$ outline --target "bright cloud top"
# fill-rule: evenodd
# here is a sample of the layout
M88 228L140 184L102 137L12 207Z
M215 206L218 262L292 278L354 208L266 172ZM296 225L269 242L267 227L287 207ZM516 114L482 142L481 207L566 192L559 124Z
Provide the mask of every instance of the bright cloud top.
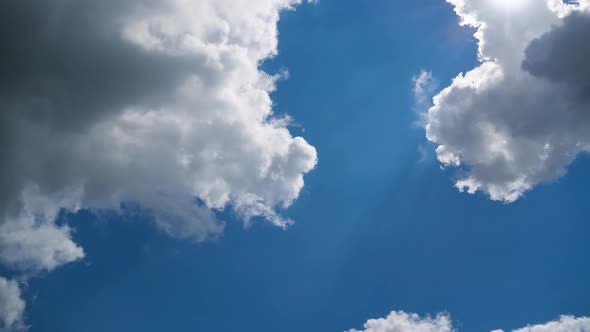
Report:
M364 325L364 330L350 330L347 332L450 332L454 331L452 327L452 322L449 316L444 314L440 314L433 318L429 317L423 318L416 314L409 314L402 311L393 311L385 318L368 320Z
M503 1L448 0L454 7L463 24L476 28L479 47L480 66L455 78L451 85L435 96L427 117L427 138L438 145L437 152L439 161L446 167L461 167L461 173L456 185L461 191L472 193L483 191L494 200L513 202L537 184L552 181L564 175L569 164L581 153L590 151L590 87L587 79L590 74L590 51L586 40L590 25L589 1L583 0L576 4L566 4L559 0L530 1L522 0L503 5ZM504 14L499 14L499 7L503 8ZM576 48L563 48L574 44Z
M347 332L456 332L459 330L454 328L451 318L448 314L440 314L435 317L420 317L419 315L406 313L402 311L392 311L388 317L379 319L371 319L366 322L364 326L364 330L350 330ZM545 324L527 326L527 327L514 330L512 332L590 332L590 318L584 317L580 318L576 318L572 316L563 316L557 321L552 321ZM495 330L491 332L505 332L502 330Z
M0 33L0 42L5 46L0 58L0 152L3 156L0 195L0 263L12 270L27 274L52 268L84 257L84 249L72 241L70 227L54 223L60 209L75 211L79 209L118 210L122 202L139 205L162 230L172 236L199 241L221 234L224 224L214 216L214 211L230 209L248 224L252 218L265 219L282 228L289 224L276 210L290 205L296 200L304 184L303 176L314 168L317 161L316 150L302 138L292 136L288 128L290 117L273 116L271 94L278 78L259 70L259 64L277 53L277 23L280 11L298 4L300 0L177 0L155 1L148 0L112 1L7 0L0 3L0 18L4 27ZM7 325L19 311L14 310L1 316Z
M554 321L544 324L528 326L527 327L515 330L513 332L590 332L590 318L585 317L581 318L576 318L572 316L562 316L559 321Z

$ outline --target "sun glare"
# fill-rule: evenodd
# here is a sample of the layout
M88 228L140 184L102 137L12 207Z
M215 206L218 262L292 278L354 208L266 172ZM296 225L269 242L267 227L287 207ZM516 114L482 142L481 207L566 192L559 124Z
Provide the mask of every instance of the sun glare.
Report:
M532 0L486 0L494 7L499 10L507 12L512 12L521 10L527 6L531 1Z

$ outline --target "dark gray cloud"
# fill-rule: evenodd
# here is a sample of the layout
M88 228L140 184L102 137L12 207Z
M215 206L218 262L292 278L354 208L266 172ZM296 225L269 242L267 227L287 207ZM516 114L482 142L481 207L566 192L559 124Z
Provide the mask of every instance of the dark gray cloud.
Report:
M120 30L122 21L133 7L155 7L146 1L55 1L33 0L29 1L7 0L0 3L0 44L3 50L0 54L0 97L4 114L11 112L29 116L37 121L68 129L96 121L96 117L103 117L131 105L157 107L168 102L169 95L178 84L192 74L207 75L204 59L195 59L198 55L172 55L153 52L140 48L123 39Z
M566 84L573 92L585 99L590 98L590 14L579 12L574 12L565 18L561 24L539 38L532 41L525 52L526 56L523 62L523 68L535 76L545 78L554 82Z
M55 139L71 131L71 140L95 123L111 116L116 116L128 107L157 108L171 103L172 92L191 75L198 75L208 80L214 79L204 64L203 55L191 54L170 55L159 52L151 52L124 39L120 30L126 16L136 8L159 10L157 2L145 0L135 1L91 1L33 0L27 1L7 0L0 3L0 62L0 155L4 156L0 171L0 211L10 210L12 214L18 213L22 205L18 196L24 185L31 181L51 192L79 180L72 177L79 165L67 147L56 144Z

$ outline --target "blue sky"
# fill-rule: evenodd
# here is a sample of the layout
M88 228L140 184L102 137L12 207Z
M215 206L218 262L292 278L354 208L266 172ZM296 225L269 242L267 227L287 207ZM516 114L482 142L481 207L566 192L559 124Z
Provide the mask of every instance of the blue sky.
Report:
M322 0L317 3L300 5L293 11L280 12L278 55L260 66L269 74L289 70L288 78L279 80L271 96L276 114L287 114L295 120L289 128L293 135L302 136L317 149L319 163L305 178L305 184L293 206L278 211L296 222L283 230L255 215L252 226L245 227L241 215L228 207L215 211L216 218L226 223L224 232L201 243L166 235L143 214L96 213L91 210L61 211L56 225L68 224L73 228L72 238L86 253L79 261L31 276L21 291L27 305L24 317L32 332L155 331L340 331L361 327L369 318L384 317L394 310L429 315L449 313L458 331L510 330L556 319L563 315L590 316L590 265L584 263L590 250L587 195L590 159L582 154L568 169L567 175L537 185L514 203L492 201L485 190L474 195L459 192L453 185L465 169L441 168L435 150L436 144L425 139L425 130L417 124L421 109L416 109L412 78L425 68L436 78L437 92L450 85L456 75L479 66L474 27L460 27L452 5L441 0L395 1ZM7 278L19 274L7 268Z

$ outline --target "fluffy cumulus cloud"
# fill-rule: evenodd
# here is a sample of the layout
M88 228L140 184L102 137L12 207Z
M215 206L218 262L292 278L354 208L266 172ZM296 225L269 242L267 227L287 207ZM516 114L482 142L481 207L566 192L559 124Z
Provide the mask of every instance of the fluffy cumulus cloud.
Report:
M495 200L513 202L537 184L552 181L565 174L568 166L579 154L590 151L590 52L586 38L590 32L590 1L586 0L564 2L560 0L518 0L506 1L484 0L447 0L455 9L463 24L477 29L475 36L478 40L480 65L467 73L458 75L450 85L435 96L427 117L427 138L438 145L437 151L438 159L444 166L459 167L460 173L456 185L460 190L472 193L482 191Z
M98 2L47 0L22 1L8 0L0 4L0 19L5 27L0 34L4 50L0 56L0 104L2 108L0 151L4 157L0 174L0 233L1 261L6 264L49 269L82 256L84 252L69 240L70 230L53 222L60 209L118 209L121 202L133 202L152 214L156 223L171 235L201 240L218 233L224 228L211 211L230 207L247 222L253 217L262 217L281 227L290 222L275 212L277 207L287 207L296 199L303 185L303 176L316 165L316 151L302 137L292 137L287 127L289 118L273 116L271 96L277 78L259 70L260 62L276 53L278 12L295 4L295 0L270 0L258 1L232 0L102 1Z
M0 277L0 331L4 332L8 332L21 330L24 328L22 324L22 318L25 307L25 303L21 298L20 288L16 282Z
M277 53L277 23L280 11L297 5L301 0L132 0L128 1L32 0L5 0L0 3L0 42L3 46L0 56L0 137L0 264L12 270L27 274L50 269L83 258L84 250L71 239L72 230L66 225L55 223L61 210L76 211L80 209L118 210L122 201L140 207L163 231L172 236L200 241L222 233L223 223L215 217L215 211L230 209L247 224L257 217L282 227L291 223L279 212L296 200L304 184L303 176L316 166L316 150L301 137L293 137L288 128L290 117L273 115L271 94L280 75L270 75L260 70L259 64ZM20 309L2 312L4 322L11 322ZM0 295L13 296L3 290Z
M386 318L376 319L371 319L366 322L363 330L350 330L347 332L457 332L458 329L453 328L453 324L451 319L448 314L440 314L435 317L420 317L419 315L406 313L402 311L393 311ZM530 325L524 328L513 330L511 332L590 332L590 318L584 317L578 318L571 316L562 316L559 320L537 325ZM495 330L491 332L505 332L502 330Z
M376 319L371 319L366 322L363 330L350 330L347 332L451 332L455 331L452 326L452 322L449 316L444 314L440 314L435 317L427 317L423 318L416 314L409 314L402 311L393 311L386 318Z

